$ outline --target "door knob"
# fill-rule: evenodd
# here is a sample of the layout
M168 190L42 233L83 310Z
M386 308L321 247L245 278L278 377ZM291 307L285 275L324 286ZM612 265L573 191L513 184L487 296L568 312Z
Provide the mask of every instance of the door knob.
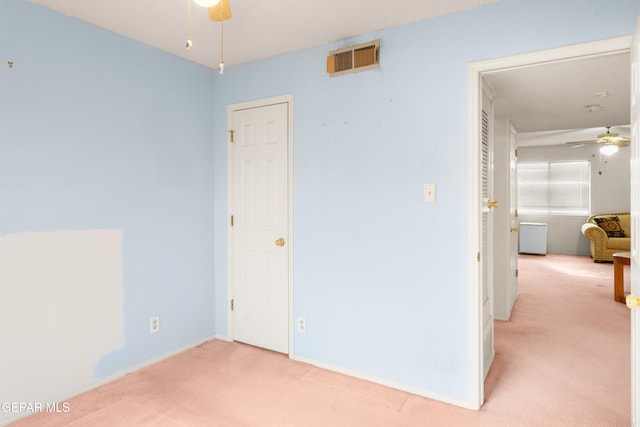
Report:
M280 238L276 240L275 243L276 246L283 246L285 245L285 241L284 238Z
M628 308L631 309L640 306L640 298L637 297L632 295L627 295L625 301Z
M497 208L498 206L498 201L487 200L487 207L490 208Z
M511 227L510 230L512 232L518 232L518 227Z

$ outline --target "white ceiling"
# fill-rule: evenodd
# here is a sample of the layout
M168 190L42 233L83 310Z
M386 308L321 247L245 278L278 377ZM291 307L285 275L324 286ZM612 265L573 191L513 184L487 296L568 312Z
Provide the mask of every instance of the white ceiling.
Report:
M551 131L590 128L599 128L596 134L605 132L604 126L628 125L630 121L630 61L628 53L618 53L604 56L595 56L551 63L485 75L485 80L494 92L495 110L496 117L509 117L519 132ZM599 111L588 112L584 106L598 104L603 108ZM597 92L606 92L606 96L597 96Z
M230 0L233 17L224 23L224 60L227 67L323 44L501 1L496 0L357 0ZM495 93L497 117L510 117L520 132L597 128L599 132L605 127L629 124L629 58L627 54L560 62L490 74L484 76ZM191 36L193 48L186 50L188 0L29 0L64 14L87 22L211 68L217 68L220 58L220 23L209 21L207 10L191 3ZM584 111L584 105L602 103L604 110L591 113ZM607 90L608 97L598 98L593 93Z
M256 0L229 0L233 17L224 22L224 62L227 67L241 63L269 57L406 24L502 1L497 0ZM188 52L185 47L187 37L189 0L30 0L33 2L176 55L212 68L217 68L220 58L220 23L210 21L206 9L191 3L191 38L194 46Z

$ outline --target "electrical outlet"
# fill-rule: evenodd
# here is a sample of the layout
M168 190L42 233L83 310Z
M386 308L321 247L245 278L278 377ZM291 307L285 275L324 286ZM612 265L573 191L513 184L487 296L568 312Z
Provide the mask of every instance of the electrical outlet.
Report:
M298 317L297 322L297 329L299 333L305 334L306 332L306 319L303 317Z
M159 316L154 316L150 318L149 322L150 334L153 334L159 332L160 327Z

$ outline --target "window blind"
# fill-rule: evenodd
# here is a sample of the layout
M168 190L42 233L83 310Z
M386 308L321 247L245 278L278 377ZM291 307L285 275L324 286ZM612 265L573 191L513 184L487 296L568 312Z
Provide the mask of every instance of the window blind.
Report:
M588 215L590 211L590 161L572 161L570 162L544 162L518 163L517 168L518 181L517 185L518 209L519 213L545 215Z

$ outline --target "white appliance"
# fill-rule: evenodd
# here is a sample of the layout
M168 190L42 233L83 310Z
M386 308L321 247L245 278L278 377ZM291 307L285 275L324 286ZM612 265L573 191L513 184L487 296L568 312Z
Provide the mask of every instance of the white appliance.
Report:
M524 222L519 224L519 253L528 254L534 254L545 255L547 252L547 223L530 223Z

